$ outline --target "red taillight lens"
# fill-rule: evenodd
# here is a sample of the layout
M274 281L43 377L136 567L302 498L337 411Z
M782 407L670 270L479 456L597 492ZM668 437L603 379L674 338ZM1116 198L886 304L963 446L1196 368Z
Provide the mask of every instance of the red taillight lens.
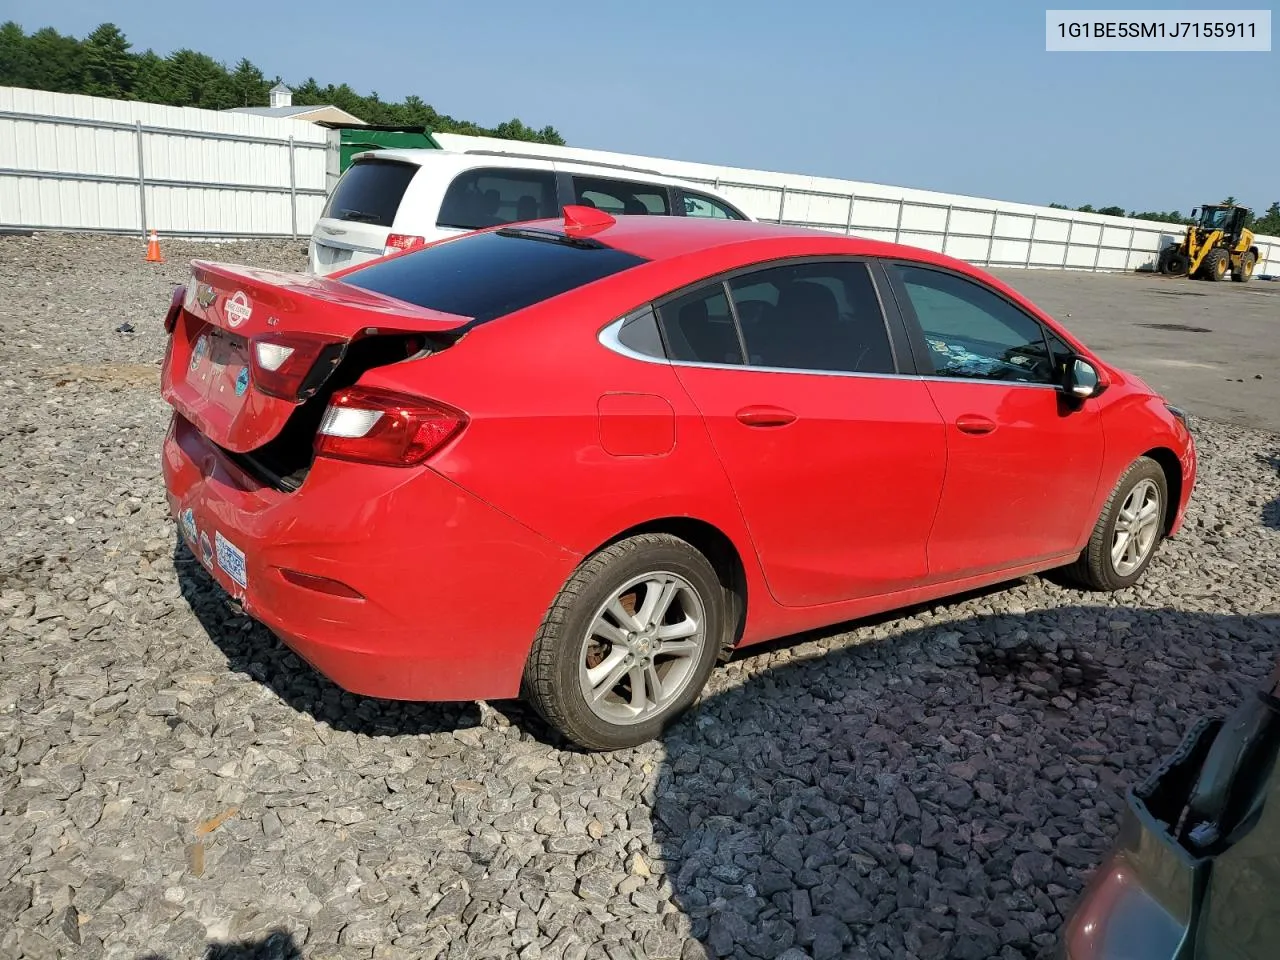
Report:
M302 393L308 377L322 355L328 352L330 361L339 359L342 340L304 334L267 334L250 340L250 351L253 383L256 389L264 394L289 400L302 399Z
M354 387L334 394L324 415L315 442L315 454L340 459L394 466L410 466L420 463L459 433L468 422L465 414L439 403L411 396L369 388Z
M172 333L176 326L179 317L184 305L186 290L185 285L179 285L172 291L170 303L164 321L164 326L166 333Z
M418 236L394 234L388 236L384 250L384 255L396 252L414 249L425 245L426 241L424 237Z

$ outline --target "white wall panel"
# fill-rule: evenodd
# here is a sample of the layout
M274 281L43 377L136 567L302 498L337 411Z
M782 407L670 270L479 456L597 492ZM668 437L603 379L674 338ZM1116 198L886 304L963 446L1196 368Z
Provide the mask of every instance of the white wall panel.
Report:
M306 122L0 87L0 225L54 229L123 232L149 229L195 235L290 235L296 222L299 235L308 235L322 206L326 182L324 156L329 131ZM290 190L290 152L293 156L294 190ZM148 181L142 198L139 190L140 173ZM142 223L142 199L146 197L147 224Z
M123 232L147 229L195 235L291 235L308 236L322 209L328 180L326 146L330 131L303 121L0 87L0 226ZM518 152L641 167L714 188L756 218L911 244L982 264L1110 270L1152 269L1159 249L1180 235L1168 225L892 186L520 142ZM505 149L506 141L439 133L435 138L447 149ZM1259 273L1280 274L1280 238L1259 237ZM139 194L139 140L146 190ZM142 224L142 198L146 202L147 224ZM290 191L291 152L294 190Z

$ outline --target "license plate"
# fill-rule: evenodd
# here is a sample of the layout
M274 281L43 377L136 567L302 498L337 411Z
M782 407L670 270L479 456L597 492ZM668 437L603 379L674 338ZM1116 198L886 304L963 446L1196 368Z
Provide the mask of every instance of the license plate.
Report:
M224 537L221 532L216 532L215 536L217 565L236 583L243 588L247 586L247 573L244 553Z
M344 264L351 260L353 254L353 250L321 246L322 259L327 266L336 266Z

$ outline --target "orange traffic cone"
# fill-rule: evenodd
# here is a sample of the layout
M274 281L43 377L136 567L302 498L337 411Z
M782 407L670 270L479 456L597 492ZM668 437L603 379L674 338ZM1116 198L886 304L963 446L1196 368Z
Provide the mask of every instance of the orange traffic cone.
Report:
M154 263L161 263L165 262L160 250L159 241L157 232L153 229L150 233L145 260L145 262Z

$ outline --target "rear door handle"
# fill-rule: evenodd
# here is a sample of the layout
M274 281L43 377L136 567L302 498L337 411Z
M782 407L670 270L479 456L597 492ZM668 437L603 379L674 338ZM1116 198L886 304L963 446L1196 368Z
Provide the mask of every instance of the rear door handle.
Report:
M992 419L978 415L969 414L959 416L956 421L956 427L962 432L974 435L984 435L993 432L997 425Z
M783 408L764 405L746 407L738 411L736 415L738 420L747 426L756 427L769 427L784 426L793 422L797 419L796 414Z

